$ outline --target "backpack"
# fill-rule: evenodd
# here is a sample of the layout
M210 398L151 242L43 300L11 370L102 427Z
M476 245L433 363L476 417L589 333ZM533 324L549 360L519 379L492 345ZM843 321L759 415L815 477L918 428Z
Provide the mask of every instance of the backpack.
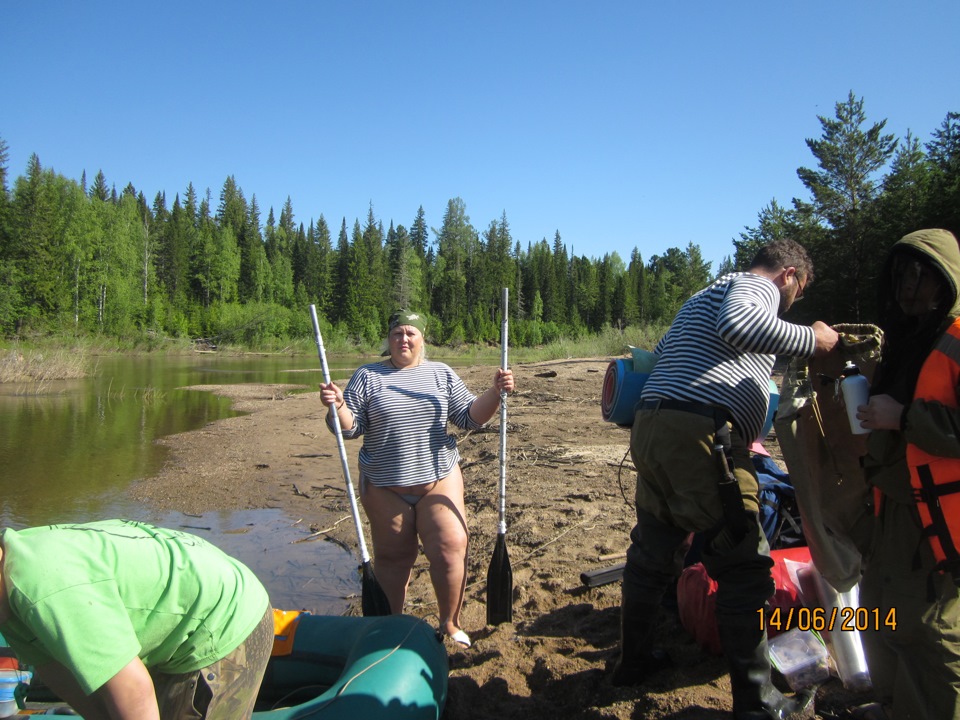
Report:
M722 650L716 616L716 597L718 585L708 574L702 563L696 563L684 569L677 583L677 607L681 623L703 650L711 654L722 655ZM798 608L802 606L800 589L794 581L797 567L810 563L809 549L805 547L771 550L771 558L774 564L771 573L775 586L775 593L769 601L769 611L780 610L785 618L790 608ZM777 635L781 627L772 623L768 627L768 634L771 638Z
M805 545L802 527L794 488L790 481L788 473L781 469L772 458L760 454L756 454L751 458L759 480L760 523L771 549L787 548Z

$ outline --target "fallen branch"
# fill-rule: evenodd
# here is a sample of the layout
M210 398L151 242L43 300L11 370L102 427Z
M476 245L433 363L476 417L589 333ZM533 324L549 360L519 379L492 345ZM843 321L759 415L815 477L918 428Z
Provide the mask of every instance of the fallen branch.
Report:
M350 518L350 516L348 515L341 518L328 528L312 532L310 535L290 542L289 544L296 544L312 540L319 536L327 533L333 530L341 523Z
M567 534L591 521L595 519L595 515L575 525L571 526L548 541L542 544L521 558L518 562L521 563L526 561L541 551L548 546L556 542Z
M598 556L597 559L600 562L604 562L612 560L622 559L626 557L626 552L620 552L616 553L608 554Z

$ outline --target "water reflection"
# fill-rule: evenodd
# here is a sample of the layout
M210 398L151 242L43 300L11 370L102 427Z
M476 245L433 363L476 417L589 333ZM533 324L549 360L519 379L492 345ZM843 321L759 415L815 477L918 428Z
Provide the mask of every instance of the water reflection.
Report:
M196 429L232 414L229 400L208 393L178 389L184 386L254 382L303 384L314 389L322 376L315 359L307 357L228 358L200 355L179 357L156 356L103 358L98 361L96 375L78 380L44 384L39 391L20 384L0 386L0 523L18 526L135 515L139 508L126 498L125 490L132 482L155 474L165 459L166 450L154 443L160 437ZM348 377L354 366L340 364L337 374Z

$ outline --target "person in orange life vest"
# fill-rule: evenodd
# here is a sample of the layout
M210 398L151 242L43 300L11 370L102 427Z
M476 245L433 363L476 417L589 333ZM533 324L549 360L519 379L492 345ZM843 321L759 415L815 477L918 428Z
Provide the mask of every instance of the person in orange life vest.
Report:
M875 525L870 547L865 550L866 569L861 584L861 608L880 610L872 616L878 620L862 635L877 702L864 717L907 719L960 718L960 562L950 563L947 557L960 542L960 495L954 487L934 503L918 502L921 476L936 484L960 480L960 291L960 249L955 235L943 229L927 229L908 234L892 247L880 285L880 324L886 336L881 361L874 376L869 404L858 407L857 416L863 427L871 430L863 463L866 481L876 490ZM931 523L931 515L939 506L945 513L944 523ZM931 532L941 533L941 539L932 538Z

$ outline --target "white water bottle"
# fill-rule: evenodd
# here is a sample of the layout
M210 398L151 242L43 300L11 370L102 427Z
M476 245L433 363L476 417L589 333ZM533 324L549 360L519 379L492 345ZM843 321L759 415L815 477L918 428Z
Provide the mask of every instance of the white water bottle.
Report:
M866 377L861 374L859 368L849 361L845 365L841 378L840 387L843 397L851 430L855 434L868 434L870 430L861 426L861 422L857 417L857 410L859 406L869 404L869 382Z

